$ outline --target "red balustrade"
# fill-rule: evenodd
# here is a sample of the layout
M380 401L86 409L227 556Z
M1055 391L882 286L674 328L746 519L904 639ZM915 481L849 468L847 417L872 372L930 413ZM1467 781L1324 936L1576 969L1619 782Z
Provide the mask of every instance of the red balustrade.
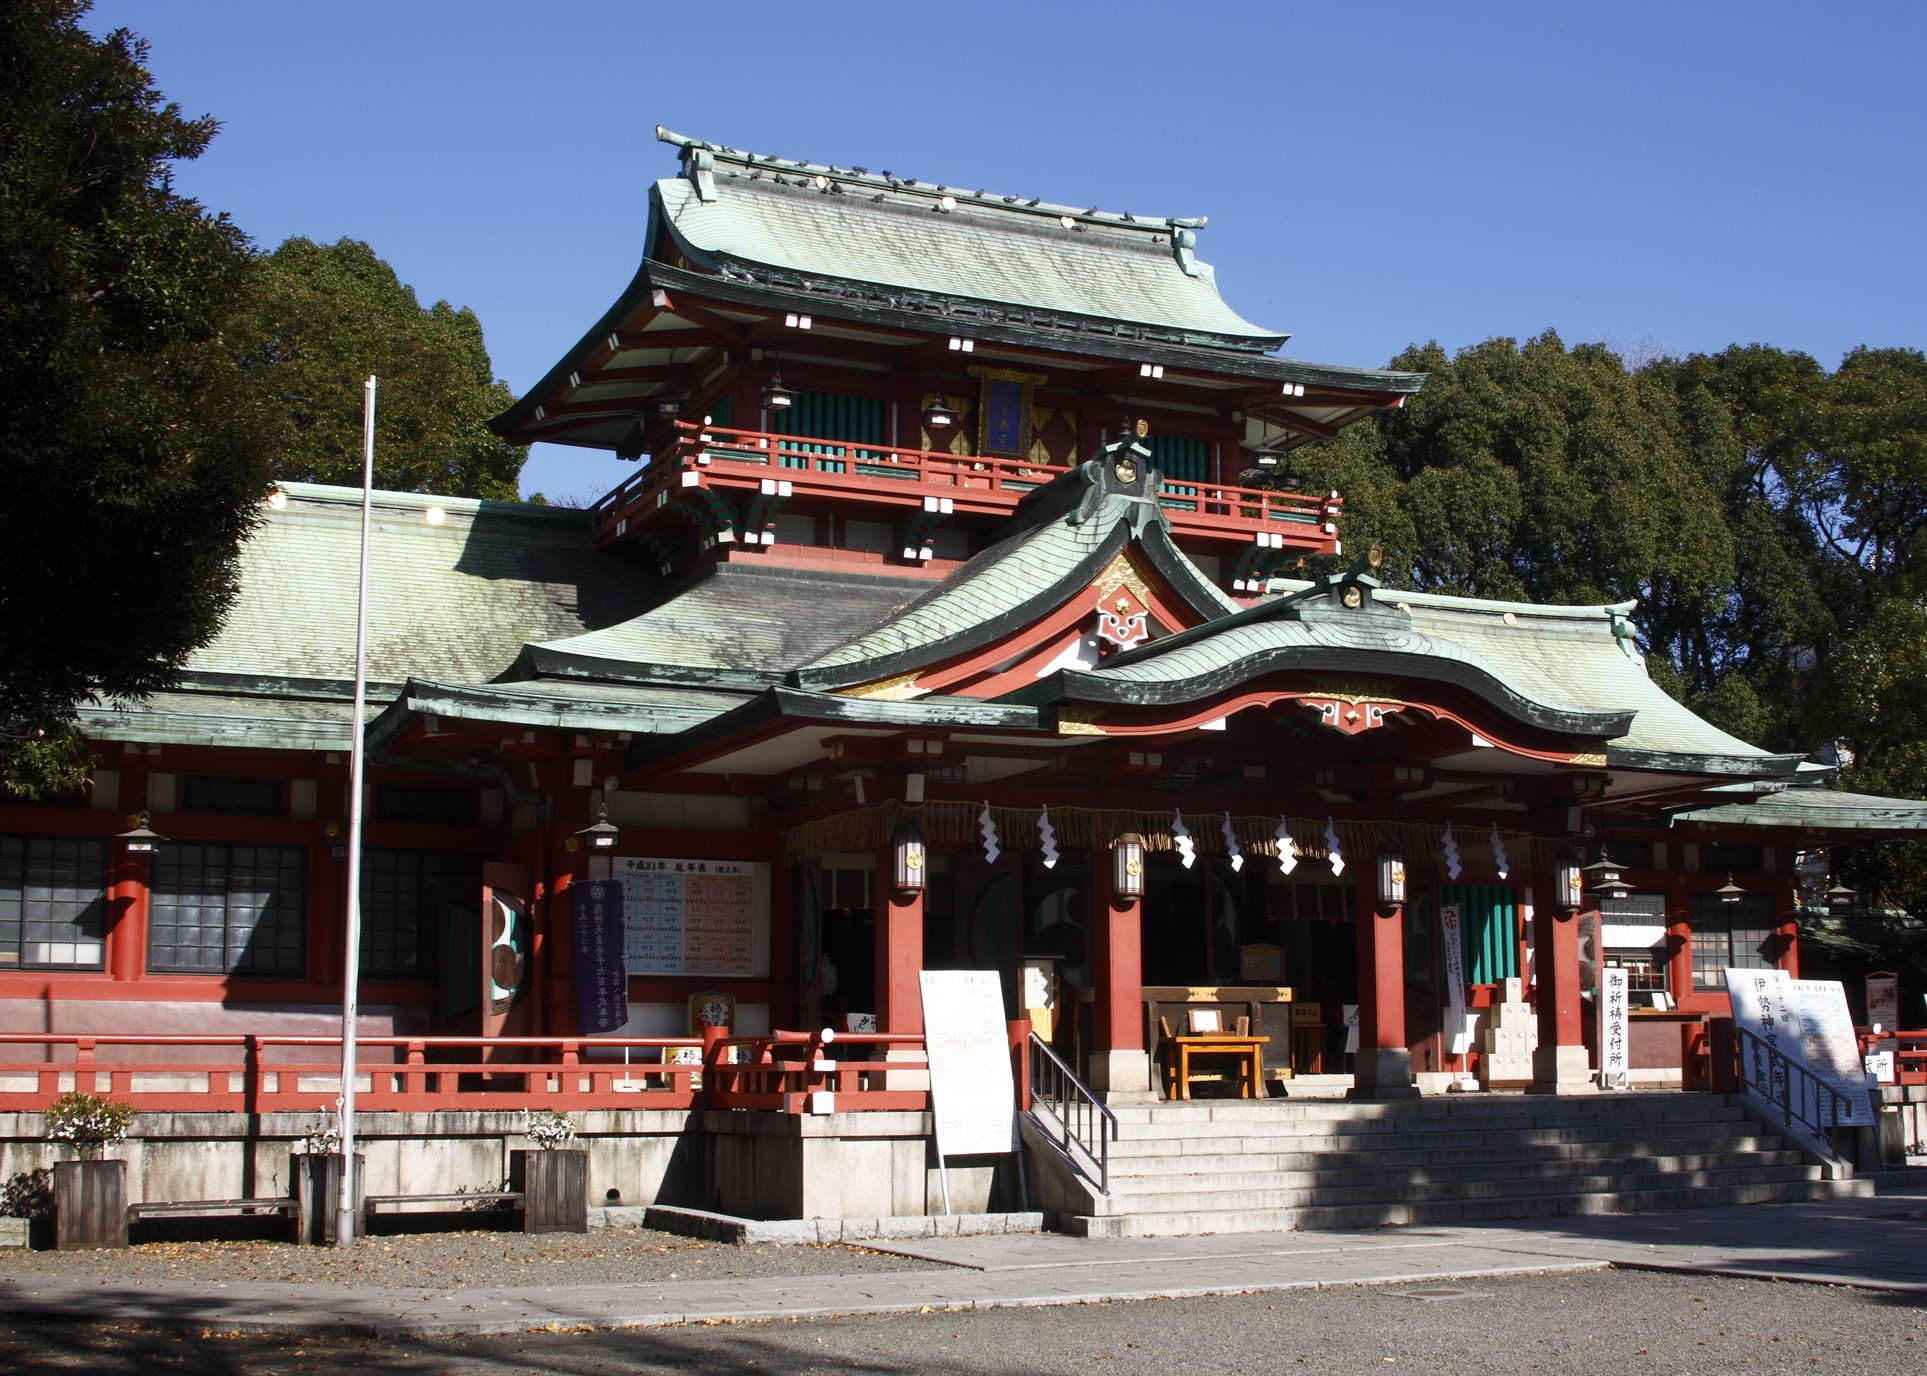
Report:
M927 1070L921 1037L782 1032L764 1036L724 1036L714 1031L708 1038L360 1037L357 1107L365 1111L427 1112L550 1108L559 1110L720 1108L791 1112L922 1111L929 1107L927 1088L904 1086L903 1079ZM36 1111L70 1090L98 1094L153 1112L330 1112L339 1090L339 1039L323 1037L0 1034L0 1111ZM906 1055L901 1061L861 1060L880 1049Z

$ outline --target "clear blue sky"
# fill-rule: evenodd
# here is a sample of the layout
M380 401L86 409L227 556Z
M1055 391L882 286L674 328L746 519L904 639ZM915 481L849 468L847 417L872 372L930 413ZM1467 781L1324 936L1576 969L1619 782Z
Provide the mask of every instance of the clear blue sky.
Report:
M1231 304L1257 322L1293 333L1289 356L1379 366L1409 342L1435 339L1449 348L1555 328L1565 339L1681 353L1754 340L1809 352L1831 369L1852 346L1927 344L1926 6L1915 4L1503 4L793 3L416 3L99 0L90 28L130 27L152 40L151 67L168 97L225 125L208 154L178 171L177 186L232 217L265 248L289 236L366 239L427 302L443 298L479 313L495 368L520 394L585 332L631 277L641 252L647 186L677 166L655 125L749 149L1119 210L1212 216L1199 245ZM524 470L523 488L592 499L625 475L615 458L542 445Z

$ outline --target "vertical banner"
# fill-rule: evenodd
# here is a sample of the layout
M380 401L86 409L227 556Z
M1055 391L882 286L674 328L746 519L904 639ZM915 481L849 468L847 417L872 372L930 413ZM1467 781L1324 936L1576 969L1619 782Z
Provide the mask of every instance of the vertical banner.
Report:
M530 887L527 866L489 861L483 865L479 930L481 1033L488 1037L525 1035L528 1030L529 1010L524 995L531 982L533 931L528 898Z
M1455 1056L1466 1056L1471 1044L1471 1027L1467 1013L1463 958L1461 905L1455 903L1441 905L1439 912L1440 927L1444 953L1444 976L1450 1011L1447 1027L1450 1034L1449 1053Z
M1018 1150L1016 1100L1000 975L994 971L922 971L919 975L937 1150L940 1157L1004 1153Z
M591 879L572 882L577 1029L582 1034L608 1033L622 1028L628 1020L626 972L624 958L624 893L621 879Z
M1602 965L1599 970L1597 1009L1598 1023L1599 1081L1602 1088L1628 1085L1630 1072L1629 1025L1629 973L1625 968Z

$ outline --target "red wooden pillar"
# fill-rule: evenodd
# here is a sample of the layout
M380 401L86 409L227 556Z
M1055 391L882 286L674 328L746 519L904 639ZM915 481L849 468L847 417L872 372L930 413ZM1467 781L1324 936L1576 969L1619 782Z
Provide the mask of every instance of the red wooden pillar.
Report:
M145 963L148 907L152 868L151 858L127 854L124 842L110 837L108 862L109 870L108 902L112 921L103 943L107 966L115 981L137 981L143 976Z
M903 894L893 891L894 849L886 847L877 853L875 943L877 1031L889 1034L922 1034L923 1028L919 976L923 967L924 894L921 890Z
M1119 899L1112 891L1112 853L1108 847L1092 851L1087 868L1093 947L1094 1008L1093 1013L1093 1051L1088 1069L1092 1087L1114 1102L1150 1098L1150 1067L1145 1042L1142 982L1141 933L1143 900Z
M1668 985L1677 1006L1685 1006L1694 989L1690 921L1690 902L1687 890L1681 886L1668 889L1666 897L1668 943Z
M1596 1088L1590 1077L1590 1063L1583 1041L1582 1011L1577 934L1577 911L1550 903L1534 904L1535 945L1537 968L1536 1005L1539 1042L1534 1054L1534 1080L1529 1093L1576 1093ZM1550 879L1540 878L1537 892L1550 896L1557 892Z
M1776 931L1776 942L1778 949L1778 965L1790 978L1799 979L1798 926L1798 897L1793 881L1789 880L1776 896L1782 908Z
M1406 1035L1403 906L1378 903L1375 856L1363 855L1355 858L1355 920L1358 946L1359 1046L1354 1058L1354 1084L1349 1097L1360 1099L1394 1099L1418 1097Z

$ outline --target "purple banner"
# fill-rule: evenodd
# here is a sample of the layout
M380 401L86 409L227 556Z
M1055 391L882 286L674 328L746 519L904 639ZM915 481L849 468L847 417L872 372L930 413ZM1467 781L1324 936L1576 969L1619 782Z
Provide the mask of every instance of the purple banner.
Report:
M579 1033L590 1034L618 1031L627 1021L627 977L624 958L624 889L620 879L578 880L572 883L576 963L576 998Z

